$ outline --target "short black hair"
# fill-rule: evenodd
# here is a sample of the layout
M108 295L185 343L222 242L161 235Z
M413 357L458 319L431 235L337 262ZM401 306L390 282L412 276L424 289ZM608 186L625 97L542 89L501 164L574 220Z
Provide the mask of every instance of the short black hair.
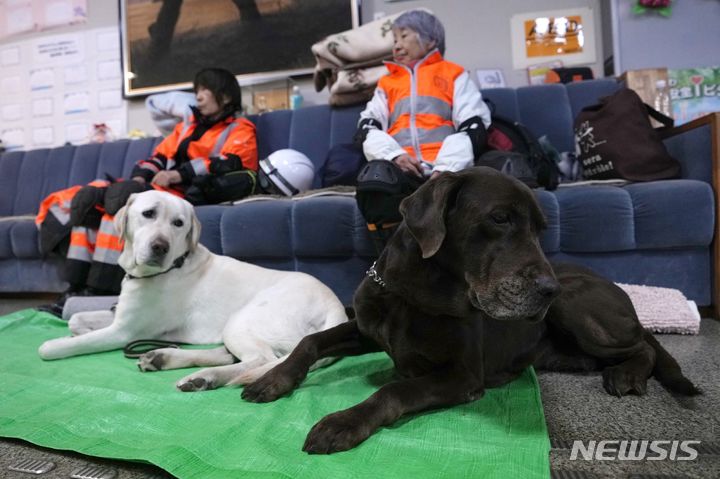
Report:
M194 78L193 89L196 93L200 86L209 90L213 95L218 105L223 106L225 96L230 100L227 107L233 111L242 111L242 104L241 89L235 76L227 70L220 68L206 68L199 71Z

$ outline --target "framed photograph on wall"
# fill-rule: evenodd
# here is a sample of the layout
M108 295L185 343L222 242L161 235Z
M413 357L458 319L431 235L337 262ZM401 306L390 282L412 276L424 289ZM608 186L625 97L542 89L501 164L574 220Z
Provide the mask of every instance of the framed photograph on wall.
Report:
M596 63L596 37L593 10L587 7L567 8L569 9L516 14L511 17L511 39L513 59L513 68L518 69L528 68L533 65L542 64L559 60L566 66Z
M358 26L358 7L356 0L120 0L123 77L123 93L126 98L190 87L196 72L205 67L222 67L236 74L241 84L246 85L294 75L312 73L315 62L310 46L331 34L338 33Z

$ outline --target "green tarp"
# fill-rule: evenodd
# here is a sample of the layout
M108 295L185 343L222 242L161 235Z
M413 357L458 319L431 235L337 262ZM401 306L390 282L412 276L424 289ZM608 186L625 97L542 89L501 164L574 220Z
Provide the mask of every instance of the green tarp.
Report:
M0 318L0 436L23 439L42 446L75 451L93 456L150 462L181 478L391 478L522 478L549 477L549 443L536 377L531 368L510 385L488 391L483 399L470 404L420 414L382 429L351 451L326 456L308 455L300 451L309 428L325 415L360 402L392 377L392 365L386 355L380 353L345 359L311 373L301 387L290 396L265 405L242 402L238 388L184 394L174 389L174 382L193 370L183 370L143 373L119 351L46 362L37 357L37 348L44 340L69 334L65 323L46 314L25 310Z

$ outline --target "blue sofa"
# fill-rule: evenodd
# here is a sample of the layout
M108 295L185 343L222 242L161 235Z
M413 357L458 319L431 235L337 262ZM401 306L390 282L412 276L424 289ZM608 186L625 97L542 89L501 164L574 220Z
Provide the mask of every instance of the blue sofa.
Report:
M717 227L713 172L718 172L718 114L685 125L665 141L670 151L682 164L682 179L614 186L581 186L535 191L548 219L549 227L542 237L542 246L550 259L579 262L618 282L677 288L702 307L718 303L714 245L713 240ZM197 207L197 212L203 225L201 241L212 251L271 268L305 271L325 282L348 304L375 253L352 196L327 196L293 200L289 199ZM33 217L42 198L54 190L88 182L107 173L127 177L134 162L150 155L159 138L137 140L8 153L0 157L0 293L57 292L65 288L57 273L58 258L41 258ZM482 93L496 104L497 114L519 120L538 135L546 134L558 151L573 151L573 119L580 109L619 88L614 80L595 80L576 83L487 90ZM293 148L304 152L320 168L331 145L350 142L361 106L335 109L322 105L291 111L277 111L252 118L257 125L260 157L280 148Z

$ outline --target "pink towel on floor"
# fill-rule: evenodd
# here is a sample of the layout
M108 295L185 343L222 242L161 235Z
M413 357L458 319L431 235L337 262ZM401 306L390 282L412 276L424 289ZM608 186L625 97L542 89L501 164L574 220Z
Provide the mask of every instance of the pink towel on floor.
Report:
M683 293L676 289L615 283L628 294L636 310L639 319L644 328L656 333L698 334L700 326L700 316L694 302L687 300Z

